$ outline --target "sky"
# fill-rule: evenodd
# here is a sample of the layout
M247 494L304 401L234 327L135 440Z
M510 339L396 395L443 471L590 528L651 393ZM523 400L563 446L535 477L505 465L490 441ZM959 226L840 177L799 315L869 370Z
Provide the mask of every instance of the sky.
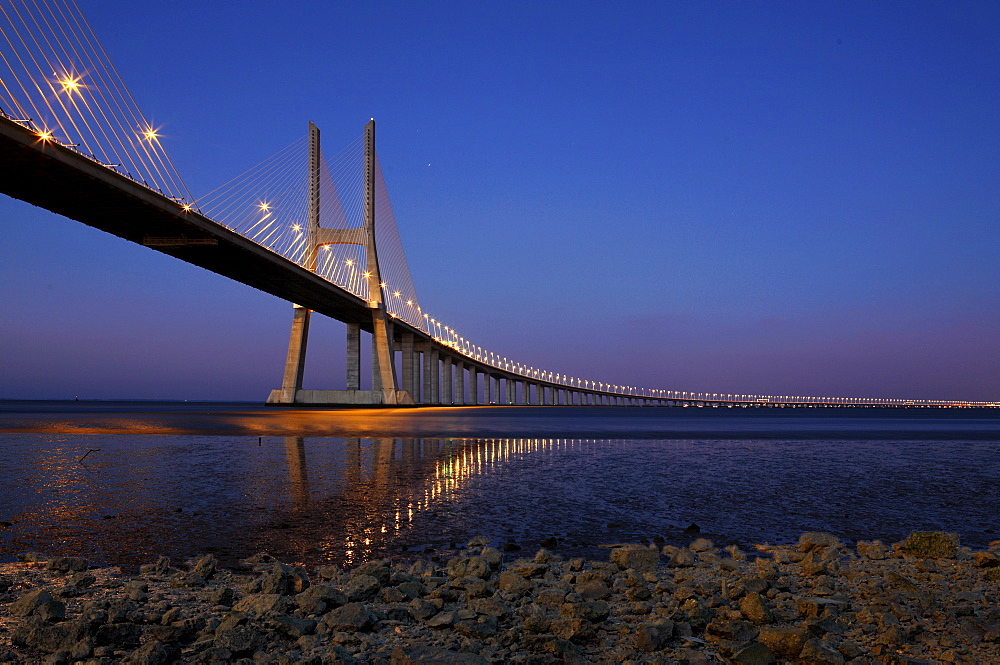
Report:
M995 2L649 2L195 2L77 1L196 199L296 140L315 121L328 154L348 144L375 117L379 155L414 282L424 309L481 346L532 366L608 383L683 391L886 398L1000 400L1000 35L1000 5ZM0 195L0 398L262 400L281 380L291 315L289 303L186 263ZM305 388L341 388L344 384L344 325L314 316Z

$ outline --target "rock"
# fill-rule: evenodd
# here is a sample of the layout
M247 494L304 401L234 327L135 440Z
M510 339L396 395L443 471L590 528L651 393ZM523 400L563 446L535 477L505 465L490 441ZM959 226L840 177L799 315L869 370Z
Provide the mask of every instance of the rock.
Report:
M288 566L279 562L275 562L269 574L262 578L261 593L270 594L290 595L302 592L311 585L304 569L298 566L294 567Z
M753 642L735 653L731 659L731 663L742 665L769 665L777 662L774 654L770 648L761 642Z
M285 612L288 604L288 600L277 593L263 593L249 595L245 597L236 604L233 609L239 612L243 612L253 616L262 616L270 614L280 614Z
M60 601L50 600L34 609L33 615L45 621L52 622L59 622L66 618L66 605Z
M797 608L801 616L806 617L817 617L826 612L838 612L846 603L835 599L819 597L799 597L795 599Z
M191 571L205 580L211 579L214 575L216 571L217 562L214 556L210 554L196 561Z
M371 576L378 580L379 584L384 587L390 584L391 577L392 573L389 560L384 559L367 562L355 568L351 574L356 575L362 574Z
M907 554L922 558L945 558L952 559L956 557L960 543L959 535L955 533L937 532L912 532L899 546L899 550Z
M878 539L873 541L857 541L857 551L859 556L873 560L883 560L888 558L889 552L888 548Z
M140 565L140 573L146 575L167 576L170 572L170 559L164 556L160 556L155 563Z
M88 637L89 629L88 623L82 620L77 620L51 625L36 617L29 617L15 627L11 634L11 643L16 646L25 646L46 653L55 653L61 650L67 650Z
M694 565L696 561L696 556L695 552L686 548L678 550L671 558L670 565L674 567L689 567Z
M422 663L432 663L440 665L487 665L490 661L476 654L453 651L445 648L421 645L409 647L398 646L391 652L390 665L414 665Z
M9 613L13 616L20 617L27 617L34 613L36 609L47 603L53 602L55 600L46 589L37 589L24 594L10 605L8 609Z
M139 646L143 631L142 626L138 624L129 622L121 623L110 623L99 626L97 630L95 638L98 645L106 645L117 649L130 648L134 648Z
M811 636L807 628L802 625L797 626L764 626L760 627L757 640L769 647L776 657L790 660L798 658L805 644Z
M837 651L820 639L814 638L807 641L804 645L799 655L801 661L817 665L841 665L845 662L843 656Z
M572 618L582 618L597 623L601 622L607 619L610 614L610 606L605 601L599 600L574 603L565 603L560 609L560 613L563 617Z
M58 557L49 560L46 567L49 570L59 572L79 572L87 570L89 566L87 561L78 557Z
M548 570L548 565L525 560L521 559L508 566L508 571L518 574L525 578L529 578L541 575Z
M636 630L634 641L635 648L641 651L648 652L659 651L666 647L672 637L674 626L674 622L667 619L640 625Z
M213 605L229 607L233 605L235 596L234 590L228 587L218 587L204 592L204 599L208 602Z
M659 561L659 553L657 549L640 546L628 546L630 547L615 548L611 550L610 558L611 562L616 564L623 569L632 569L644 572L651 572L655 571Z
M559 561L560 557L543 547L537 551L533 559L534 563L547 564Z
M234 654L248 654L263 648L266 643L266 637L262 632L250 625L238 625L227 630L217 631L213 642L215 648L228 650Z
M706 626L705 633L705 639L712 641L726 640L736 642L744 642L754 638L758 632L755 626L751 623L747 621L736 619L727 619L720 617L716 617Z
M990 568L1000 566L1000 556L993 552L989 551L980 551L973 553L975 565L980 568Z
M512 612L508 606L501 602L493 598L482 598L470 601L469 606L470 609L480 615L492 616L500 618L509 616Z
M549 630L559 639L580 643L591 640L595 634L594 626L592 622L582 618L563 618L561 619L555 619L550 622Z
M602 600L611 594L611 590L601 579L591 579L577 585L574 590L578 594L585 600ZM550 604L544 602L539 598L540 604ZM562 594L564 600L566 594Z
M520 595L526 593L532 588L532 584L522 576L514 572L508 570L501 573L497 582L497 587L502 591L516 595Z
M432 616L437 613L437 609L434 605L423 599L414 599L407 604L406 608L409 614L416 620L424 620Z
M472 577L485 578L489 577L490 565L482 556L472 556L470 557L458 557L451 559L448 563L446 570L449 577Z
M455 621L455 613L450 611L445 612L440 612L431 617L427 622L427 625L432 628L438 628L438 629L450 627Z
M294 596L294 602L299 609L308 614L319 615L349 602L347 596L341 591L327 584L314 584L302 592Z
M805 532L800 537L797 546L798 551L804 553L831 548L836 548L841 546L840 540L835 536L831 534L822 532Z
M484 640L496 635L497 631L495 618L491 617L481 617L477 619L463 619L454 624L454 629L457 633L469 638L480 640Z
M360 603L348 603L329 612L324 616L322 622L333 630L347 632L363 632L372 628L374 624L374 619L366 606Z
M742 612L746 618L758 625L771 623L774 620L772 614L762 596L757 592L749 592L740 601L739 605Z
M32 563L43 563L48 561L49 557L43 553L35 552L22 552L15 555L18 561Z
M698 538L691 543L688 548L692 551L697 553L710 551L714 549L714 545L711 540L704 538Z
M200 588L206 586L207 582L199 574L192 572L178 572L170 577L170 585L174 588Z
M174 661L181 655L178 648L166 646L159 642L153 641L145 644L132 652L127 661L130 665L164 665Z
M350 602L368 601L374 599L382 585L374 576L363 574L352 575L352 576L344 586L342 591Z
M274 630L292 639L297 639L305 635L309 635L315 632L317 624L316 620L300 618L288 615L277 615L268 620L266 624L269 629Z

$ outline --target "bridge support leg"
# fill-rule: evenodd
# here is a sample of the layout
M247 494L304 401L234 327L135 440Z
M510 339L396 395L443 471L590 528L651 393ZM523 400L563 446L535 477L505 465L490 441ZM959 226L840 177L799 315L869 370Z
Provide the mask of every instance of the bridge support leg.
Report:
M372 348L373 352L372 365L372 381L373 391L381 391L383 398L382 403L388 405L396 405L398 386L393 358L392 341L392 326L386 319L384 310L380 307L372 310L373 318L373 325Z
M413 334L408 332L403 332L401 336L401 359L402 381L402 389L409 392L413 396L415 401L419 401L414 386L414 345Z
M428 370L431 382L430 387L429 401L434 404L439 404L441 401L440 393L441 381L441 366L439 353L437 349L431 346L428 356L430 360Z
M443 371L443 380L441 402L446 405L451 405L453 401L452 378L453 374L452 359L451 355L444 355L442 359Z
M282 404L295 404L296 392L302 388L307 345L309 322L311 313L309 309L293 304L293 318L285 367L280 395L276 402Z
M465 370L465 363L459 360L455 360L455 404L460 405L465 404L465 384L464 380Z
M469 403L475 405L479 404L479 388L478 373L475 366L469 366Z
M347 379L346 390L360 390L360 325L356 323L348 323L346 333L346 367Z

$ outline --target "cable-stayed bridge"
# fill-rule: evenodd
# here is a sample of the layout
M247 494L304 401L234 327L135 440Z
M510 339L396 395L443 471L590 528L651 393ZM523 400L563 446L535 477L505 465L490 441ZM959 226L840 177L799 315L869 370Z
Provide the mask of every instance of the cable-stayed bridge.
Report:
M228 277L295 303L282 384L267 397L270 404L463 404L851 406L987 406L981 402L704 393L620 385L531 366L478 345L429 313L416 296L376 151L374 121L347 147L329 156L321 149L319 129L310 122L307 134L267 160L204 196L193 197L165 152L156 127L144 116L73 0L0 0L0 192ZM337 319L347 324L345 389L337 390L303 389L309 322L313 312ZM371 360L362 363L361 331L371 335ZM362 389L362 366L371 369L371 389Z

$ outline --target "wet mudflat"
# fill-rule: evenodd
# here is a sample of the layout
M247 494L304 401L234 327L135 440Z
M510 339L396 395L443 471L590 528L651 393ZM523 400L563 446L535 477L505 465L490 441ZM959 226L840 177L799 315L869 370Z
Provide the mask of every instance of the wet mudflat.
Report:
M718 544L791 543L804 531L828 531L849 542L859 539L899 540L915 530L959 532L963 544L980 548L997 539L1000 492L1000 421L991 414L944 412L821 414L768 409L743 413L702 409L503 408L372 411L267 410L248 405L92 404L60 406L7 404L0 408L0 558L28 550L83 556L91 561L137 566L163 554L177 559L213 551L222 561L239 559L263 550L288 563L353 565L386 555L415 560L427 550L441 554L479 534L510 554L535 552L541 542L560 555L606 559L605 545L622 541L686 545L695 526Z

